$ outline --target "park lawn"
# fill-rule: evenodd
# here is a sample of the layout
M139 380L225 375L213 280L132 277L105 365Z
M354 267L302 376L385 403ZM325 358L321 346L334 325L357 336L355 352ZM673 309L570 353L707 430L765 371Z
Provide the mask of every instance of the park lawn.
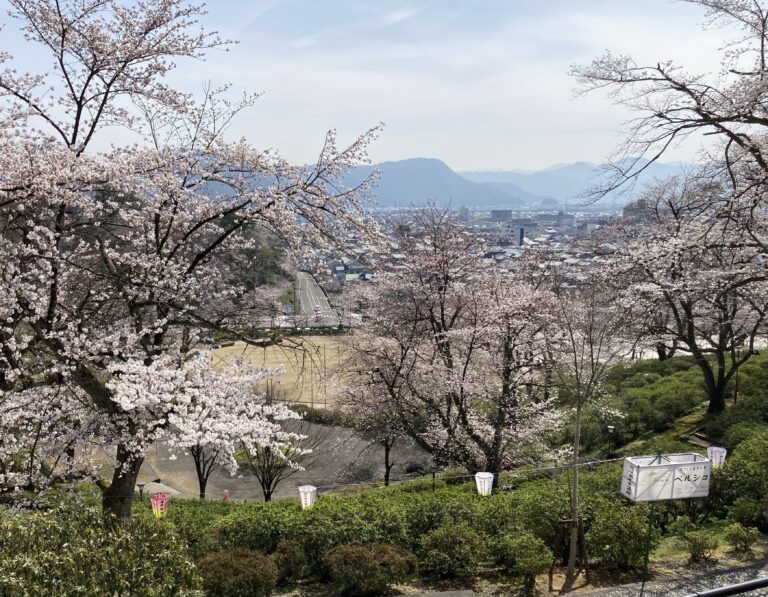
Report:
M267 369L281 369L285 372L277 378L278 398L290 402L300 402L322 407L326 406L333 401L332 381L339 368L344 352L343 343L333 336L290 337L285 345L264 348L251 346L238 342L233 345L217 348L214 352L214 367L219 362L236 357L245 357L257 366Z

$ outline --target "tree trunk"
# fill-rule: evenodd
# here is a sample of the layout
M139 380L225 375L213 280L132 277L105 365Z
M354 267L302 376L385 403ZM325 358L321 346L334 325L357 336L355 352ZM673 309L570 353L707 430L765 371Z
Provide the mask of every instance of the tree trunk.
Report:
M120 444L117 449L117 463L110 486L102 491L102 504L105 521L108 526L125 524L130 518L136 482L144 457L137 457Z
M198 476L199 490L199 500L205 500L206 496L206 489L208 478L205 476Z
M581 400L578 400L576 405L574 450L571 470L570 523L569 552L567 569L562 591L567 591L571 589L576 577L576 571L578 552L578 526L579 516L578 475L578 465L580 446L581 410Z
M707 388L709 396L709 405L707 411L709 413L721 413L725 408L725 384L715 384L711 387Z
M702 353L693 352L695 362L702 372L709 401L707 413L717 413L722 412L725 408L725 393L727 382L726 375L724 369L724 363L725 355L720 353L716 354L718 366L716 372L713 368L711 364Z
M390 473L394 463L393 464L390 460L391 445L390 442L385 442L384 445L385 469L384 482L384 486L389 486L390 482Z

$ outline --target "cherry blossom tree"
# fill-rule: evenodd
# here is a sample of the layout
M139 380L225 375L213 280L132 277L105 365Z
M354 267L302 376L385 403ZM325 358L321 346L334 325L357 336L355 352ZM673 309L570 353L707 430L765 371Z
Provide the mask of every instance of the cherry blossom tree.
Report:
M768 273L761 247L745 240L747 232L728 219L718 217L718 197L729 191L706 174L701 177L690 176L661 183L650 191L646 199L653 208L642 222L620 225L612 230L618 239L611 279L622 286L622 303L636 310L641 318L656 321L652 329L654 344L675 345L678 352L690 354L702 373L709 400L709 412L721 412L725 407L726 387L738 370L756 351L756 341L765 336L768 311Z
M768 71L768 7L760 0L684 0L705 9L707 25L734 32L734 38L721 49L722 60L720 65L713 65L711 73L692 73L670 60L660 60L654 64L638 65L631 57L607 52L587 65L575 66L571 70L584 94L600 90L607 92L616 103L629 107L638 116L628 123L626 142L621 151L621 157L630 158L615 165L615 176L603 191L612 190L647 167L646 159L656 160L679 141L693 135L714 135L721 141L710 158L719 163L730 175L738 193L748 193L756 185L764 185L768 167L766 140L768 121L764 80Z
M4 465L16 476L12 484L25 484L19 473L41 471L84 454L94 445L115 445L116 460L111 482L104 491L104 512L123 519L129 516L133 490L146 446L162 437L179 405L173 389L193 374L184 364L191 349L209 331L225 330L255 344L280 340L250 334L261 313L273 311L276 294L238 282L238 262L244 252L257 246L258 231L263 229L297 250L333 242L351 228L370 235L375 230L363 213L360 198L369 181L351 190L338 181L345 170L366 157L366 146L376 134L376 128L342 149L330 131L315 163L294 168L273 151L259 151L244 140L229 141L225 134L233 118L256 101L254 95L232 101L227 90L207 88L201 101L167 86L164 79L176 60L201 58L206 51L225 48L228 42L197 26L204 8L181 0L127 3L114 0L8 0L29 42L45 48L53 62L47 74L18 73L9 54L0 50L0 394ZM113 126L129 127L142 142L95 152L94 140L107 139ZM235 399L206 383L213 417L227 416L217 403ZM270 424L257 409L253 414L269 430ZM179 446L193 448L189 441L178 439ZM186 429L192 438L200 430Z
M374 283L359 287L359 299L365 306L368 320L354 337L355 349L374 366L366 383L376 395L388 402L402 429L440 462L461 464L472 471L483 470L497 472L543 449L543 434L555 425L558 417L541 389L540 369L545 353L545 336L552 323L547 306L552 300L551 294L510 273L498 270L483 258L484 248L480 240L456 222L449 213L432 208L413 215L409 227L400 227L399 250L408 256L402 269L378 274Z
M581 438L582 420L585 407L591 405L610 418L621 417L605 403L602 384L610 368L620 362L627 359L633 348L634 342L627 334L632 318L632 309L616 301L616 296L604 278L605 272L600 266L581 275L582 283L574 288L559 283L560 276L555 276L553 282L556 294L555 307L558 331L547 336L549 363L560 404L573 410L574 422L574 434L571 453L570 522L569 556L563 590L570 590L577 575L576 567L579 544L580 511L579 498L579 468L581 464Z
M393 457L393 448L408 436L398 415L394 409L399 401L390 399L390 395L384 391L377 375L371 373L378 368L375 356L353 348L349 353L349 358L342 362L336 370L344 372L343 379L335 379L336 389L334 397L338 411L342 414L346 423L352 426L361 437L371 442L361 453L372 447L381 447L384 454L384 486L390 485L391 471L395 464Z

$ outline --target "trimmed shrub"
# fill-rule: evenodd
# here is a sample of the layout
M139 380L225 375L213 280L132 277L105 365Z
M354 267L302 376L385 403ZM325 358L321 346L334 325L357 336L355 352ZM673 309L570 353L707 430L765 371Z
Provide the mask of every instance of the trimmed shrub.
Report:
M727 460L721 471L728 489L727 496L729 502L734 503L741 497L748 497L761 501L768 492L768 427L764 430L759 431L740 443Z
M533 588L536 576L545 572L550 568L553 562L553 554L544 542L529 533L518 535L505 535L500 538L494 547L495 561L508 573L523 577L526 588Z
M436 576L446 578L470 576L476 572L483 555L483 542L481 536L465 523L458 523L440 527L428 533L422 539L419 553L421 566L425 571Z
M307 565L307 559L301 544L295 541L285 540L281 540L278 544L276 550L273 555L274 560L278 570L278 582L282 583L299 580L305 576Z
M747 527L760 527L765 521L765 509L762 502L752 497L743 496L736 499L732 505L728 509L728 519Z
M586 534L586 538L590 557L608 569L625 570L638 566L642 563L646 547L647 523L647 506L626 506L605 500L601 503L593 503L592 513L593 519ZM656 531L652 535L652 546L658 542L659 535Z
M299 521L301 511L300 504L293 500L281 500L273 503L250 503L235 510L230 514L222 518L212 526L212 533L219 548L240 549L259 551L271 553L275 550L280 540L284 538L290 538Z
M528 531L549 545L554 543L560 519L568 515L568 492L566 475L554 480L538 480L527 483L512 494L519 514L519 523Z
M233 512L233 503L219 500L175 499L167 511L166 520L173 524L179 536L185 540L193 558L197 559L208 553L218 550L212 528L219 520ZM149 502L145 495L144 501L134 504L135 509L151 513Z
M374 595L382 595L393 583L401 581L416 572L416 559L412 554L388 544L377 544L365 545L355 542L330 549L325 555L331 581L336 592L340 595L351 597Z
M397 502L387 499L386 494L375 494L371 493L354 496L330 496L318 501L313 508L303 511L296 535L302 541L312 572L324 577L328 574L324 559L325 553L334 547L354 542L369 543L390 543L403 546L407 541L408 531L403 507Z
M31 597L42 595L76 595L86 597L100 597L104 595L140 595L148 597L178 596L198 587L199 577L184 542L175 533L172 525L145 515L137 514L124 526L112 531L104 528L101 508L76 504L61 504L50 511L0 517L0 595Z
M709 532L704 530L697 530L685 533L682 537L686 544L689 553L690 561L695 563L711 559L714 551L716 550L719 544L718 539Z
M767 429L768 425L764 423L748 422L742 422L727 428L723 435L723 445L732 452L737 447L742 443L757 433Z
M752 547L756 543L760 536L758 529L754 528L745 527L737 522L726 527L724 531L726 541L731 547L734 552L743 554L751 552Z
M203 578L203 586L208 597L270 597L276 584L278 574L276 565L271 558L260 552L249 550L229 550L210 554L204 557L197 564Z

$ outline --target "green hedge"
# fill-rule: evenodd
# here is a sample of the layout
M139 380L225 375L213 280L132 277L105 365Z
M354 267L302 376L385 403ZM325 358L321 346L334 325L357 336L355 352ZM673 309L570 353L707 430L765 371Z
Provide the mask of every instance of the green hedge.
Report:
M47 511L0 516L0 597L70 596L99 597L106 595L138 595L153 597L184 595L199 586L199 578L185 542L175 534L173 525L141 513L135 515L127 526L113 531L104 529L101 508L64 500L58 507Z

